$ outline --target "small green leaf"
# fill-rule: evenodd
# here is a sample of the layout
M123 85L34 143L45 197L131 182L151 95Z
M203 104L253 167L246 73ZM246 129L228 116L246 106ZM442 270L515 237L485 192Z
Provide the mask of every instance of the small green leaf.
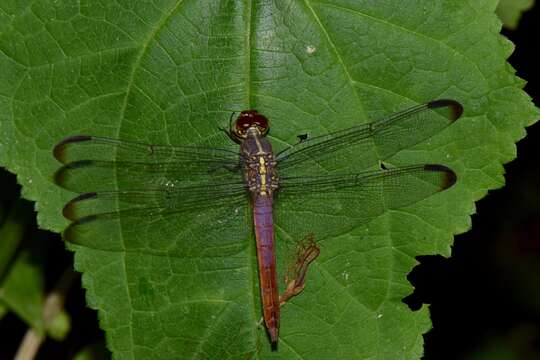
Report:
M303 1L182 1L58 2L39 0L29 3L16 2L5 8L0 23L0 163L18 175L25 197L35 200L41 227L61 232L69 224L61 215L62 206L74 195L54 185L53 175L60 165L51 155L54 144L67 135L90 134L161 144L207 144L237 149L217 128L227 124L231 112L255 107L272 121L271 140L277 150L297 141L298 134L316 135L352 126L434 98L453 98L464 104L465 116L441 133L390 158L389 165L439 163L451 167L459 178L454 188L401 210L388 212L368 224L345 230L321 243L321 255L310 267L306 289L282 309L279 349L272 351L264 331L256 327L261 315L254 244L250 230L248 202L229 215L236 221L225 233L216 233L217 224L225 218L208 212L192 223L180 217L153 231L138 231L136 221L121 219L122 226L109 233L95 229L102 244L112 237L137 246L160 243L160 253L112 251L69 245L76 253L76 269L82 272L89 305L99 310L100 324L106 330L108 346L117 359L199 358L330 359L417 359L422 355L423 335L430 327L427 308L413 313L401 300L413 290L406 278L420 254L449 254L453 235L468 230L475 201L504 184L502 164L516 158L515 144L540 114L522 90L524 83L506 62L513 45L499 35L500 23L494 13L497 1L412 1L362 2L351 0ZM283 268L290 239L277 225L278 256ZM333 218L325 204L314 204L313 213ZM299 226L315 225L315 218ZM171 248L185 251L172 253Z
M18 201L12 208L4 221L0 225L0 278L2 278L11 264L20 244L22 241L25 229L33 215L32 209L27 201Z
M43 331L42 311L43 293L43 279L40 269L43 258L39 254L43 248L26 248L18 252L21 243L27 226L34 215L28 202L19 200L11 208L5 220L0 226L0 295L1 313L4 314L9 311L13 312L29 325L39 331Z
M523 13L531 8L534 4L534 0L500 0L496 12L503 23L505 27L512 29L517 29L519 21Z
M68 334L71 328L71 318L66 312L62 310L55 316L47 326L47 334L52 338L57 341L62 341Z
M97 343L85 347L75 356L74 360L106 360L110 359L110 354L107 350L104 343Z
M44 334L45 329L42 315L44 300L44 281L42 273L43 247L36 246L30 249L24 249L20 251L16 259L0 285L0 302L19 317L26 323L40 334Z
M2 320L5 315L9 312L9 309L4 305L0 302L0 320Z

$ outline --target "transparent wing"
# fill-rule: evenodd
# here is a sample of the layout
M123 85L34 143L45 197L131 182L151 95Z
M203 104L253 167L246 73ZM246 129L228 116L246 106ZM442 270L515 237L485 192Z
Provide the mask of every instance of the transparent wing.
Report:
M140 142L120 140L111 138L83 135L70 136L62 140L54 147L53 154L63 164L79 160L81 156L87 160L100 160L117 158L118 154L122 154L122 159L126 161L169 162L190 163L194 162L201 163L217 163L228 162L235 164L238 159L238 153L227 149L193 146L177 146L148 144Z
M113 219L128 216L152 216L195 211L225 205L236 205L246 201L246 189L242 182L236 183L216 183L203 186L189 186L166 189L109 191L93 192L84 193L76 197L66 204L63 210L63 215L68 219L78 224L82 224L92 221L104 219Z
M96 249L122 251L142 251L154 254L185 253L186 244L181 241L188 233L197 235L197 239L211 246L213 238L220 247L228 241L220 236L228 233L229 239L235 239L248 228L243 220L245 216L243 209L247 204L245 187L240 171L241 160L236 152L216 148L159 146L91 136L74 136L62 140L54 149L54 156L65 164L55 175L56 182L65 188L82 193L67 204L63 211L65 217L73 221L64 234L67 241Z
M356 226L366 223L387 211L398 209L417 202L452 186L456 180L456 174L450 169L441 165L413 165L386 170L368 171L350 174L282 178L275 212L277 225L292 238L300 236L308 231L314 233L318 240L337 234L342 234Z
M56 183L65 188L77 192L83 192L114 189L123 190L160 189L166 186L185 185L190 183L197 184L208 182L231 182L235 180L240 180L241 159L238 153L225 149L190 146L172 146L156 145L92 136L79 135L69 137L59 142L55 147L53 152L55 157L65 165L55 174Z
M84 193L71 200L63 209L64 216L73 221L64 234L64 238L69 242L100 250L121 251L136 251L155 254L180 255L185 256L187 248L198 242L201 247L223 246L235 239L246 237L246 230L250 228L246 222L246 208L248 203L243 183L228 184L216 183L211 186L189 186L171 189L131 191L108 191ZM192 244L185 244L184 238L192 238Z
M380 161L387 159L400 150L410 147L434 135L449 125L461 116L463 109L459 103L453 100L441 99L418 105L373 122L311 138L284 150L277 154L278 168L280 172L289 176L296 174L306 174L306 170L320 172L346 168L353 171L366 169L375 165Z

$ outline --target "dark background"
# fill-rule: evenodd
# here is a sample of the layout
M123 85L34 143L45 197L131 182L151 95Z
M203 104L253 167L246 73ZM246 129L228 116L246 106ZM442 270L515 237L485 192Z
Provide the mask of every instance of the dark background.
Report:
M518 158L505 166L507 185L502 189L493 191L477 204L477 214L472 217L472 230L456 237L451 258L446 259L440 256L419 257L420 263L408 277L417 290L404 301L413 309L417 309L423 304L429 304L434 328L425 335L425 359L489 359L493 360L540 359L540 163L538 156L540 137L540 123L527 128L528 137L518 143ZM66 307L72 318L73 331L63 343L50 340L40 349L39 359L71 359L82 346L98 342L104 337L98 327L96 312L85 309L83 292L78 281L69 293ZM525 89L537 106L540 105L540 78L537 71L540 27L540 7L536 7L524 14L517 31L503 30L503 34L515 44L516 48L509 61L517 71L517 75L529 81ZM26 239L47 241L49 257L46 268L49 289L65 269L71 267L72 255L63 250L63 245L58 235L37 230L33 219L33 228L27 231ZM27 329L24 323L11 314L0 321L0 359L11 359ZM19 189L14 176L0 168L0 205L7 209L16 201ZM30 214L33 204L25 202Z

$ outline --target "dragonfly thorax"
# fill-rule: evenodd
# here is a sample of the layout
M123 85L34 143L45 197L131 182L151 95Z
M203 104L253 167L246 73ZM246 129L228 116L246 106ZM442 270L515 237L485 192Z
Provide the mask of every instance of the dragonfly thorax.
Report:
M255 129L251 129L247 132L247 136L241 145L241 153L244 160L244 178L247 188L253 196L257 195L262 196L272 196L274 192L278 187L278 176L276 168L276 161L269 141L261 135L259 131Z

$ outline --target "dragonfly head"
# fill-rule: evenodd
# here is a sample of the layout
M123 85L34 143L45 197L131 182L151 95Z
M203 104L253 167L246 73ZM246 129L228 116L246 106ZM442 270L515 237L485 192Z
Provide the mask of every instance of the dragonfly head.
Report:
M246 110L242 111L236 120L231 130L231 135L239 142L247 138L248 132L255 131L260 136L264 136L268 133L269 129L269 122L267 118L261 114L258 113L257 110L251 109L253 110Z

